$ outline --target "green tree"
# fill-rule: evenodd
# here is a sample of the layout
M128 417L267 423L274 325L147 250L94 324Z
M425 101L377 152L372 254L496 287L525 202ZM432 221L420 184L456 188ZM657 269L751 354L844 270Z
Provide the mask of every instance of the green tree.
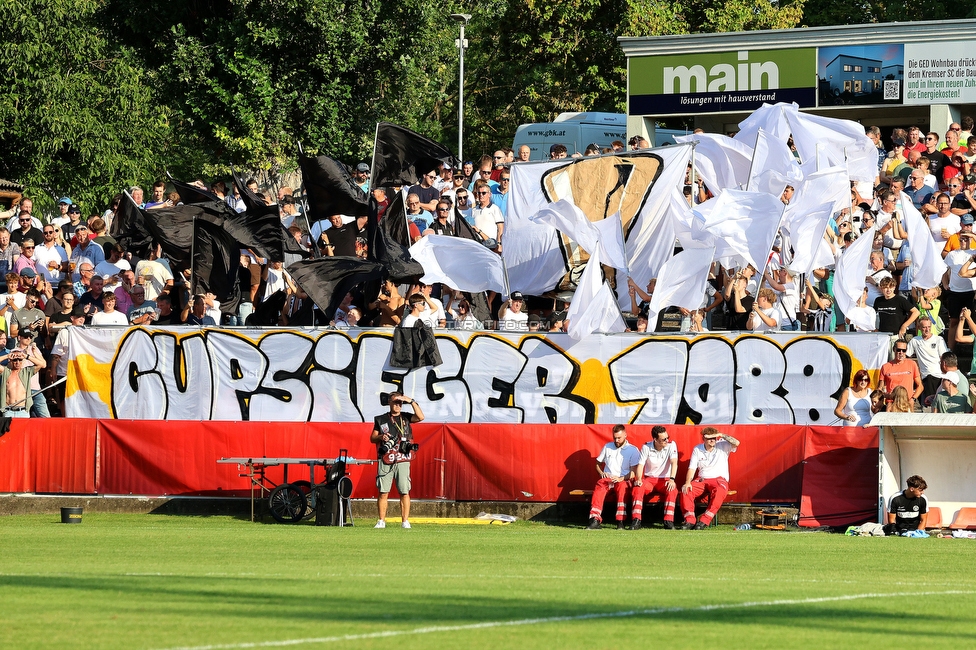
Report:
M820 26L934 20L968 17L973 9L972 3L948 3L937 0L898 0L894 2L851 0L806 0L803 20L803 24L809 26Z
M97 0L3 0L0 4L0 23L5 31L4 47L0 49L0 71L7 87L0 98L0 176L23 183L39 208L52 209L57 197L68 193L88 211L98 210L123 186L158 173L156 153L168 134L166 111L155 102L152 91L145 83L146 75L131 49L117 45L100 27L105 3Z

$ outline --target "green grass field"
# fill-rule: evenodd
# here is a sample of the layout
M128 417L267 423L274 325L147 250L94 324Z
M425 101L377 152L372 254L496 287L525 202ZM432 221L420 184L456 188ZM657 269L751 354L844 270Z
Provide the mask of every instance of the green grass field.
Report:
M976 645L974 560L976 545L972 540L856 538L818 533L735 532L728 525L705 531L594 531L521 522L508 526L421 526L372 530L372 519L346 529L254 523L226 517L85 514L82 525L61 525L53 515L0 516L0 648L112 648L389 647L528 648L657 646L682 647L939 647Z

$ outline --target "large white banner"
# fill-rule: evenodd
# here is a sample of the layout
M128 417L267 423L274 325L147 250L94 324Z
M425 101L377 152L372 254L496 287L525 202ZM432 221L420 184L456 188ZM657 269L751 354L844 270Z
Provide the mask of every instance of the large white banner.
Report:
M864 333L826 335L800 334L675 336L630 334L592 335L576 343L566 334L513 334L436 330L436 338L443 365L407 370L388 365L392 342L391 330L287 330L179 328L70 329L66 409L69 417L138 419L364 422L386 411L385 395L398 388L418 401L431 422L519 423L762 424L837 424L832 409L854 372L864 367L874 375L887 358L887 334Z

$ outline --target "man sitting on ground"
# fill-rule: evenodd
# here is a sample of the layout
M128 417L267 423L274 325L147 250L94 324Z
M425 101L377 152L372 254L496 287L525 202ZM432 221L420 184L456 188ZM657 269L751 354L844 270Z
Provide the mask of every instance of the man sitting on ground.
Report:
M920 475L913 475L906 480L907 488L892 498L889 503L887 518L887 523L884 527L885 535L900 535L915 530L924 530L927 520L928 507L924 492L927 487L925 480Z
M593 491L588 529L594 530L601 528L603 504L607 493L611 488L615 491L617 498L616 520L618 529L624 529L624 521L626 514L626 490L635 476L635 470L640 463L640 453L635 446L627 442L627 433L623 424L613 426L613 441L605 445L597 458L596 468L600 477Z

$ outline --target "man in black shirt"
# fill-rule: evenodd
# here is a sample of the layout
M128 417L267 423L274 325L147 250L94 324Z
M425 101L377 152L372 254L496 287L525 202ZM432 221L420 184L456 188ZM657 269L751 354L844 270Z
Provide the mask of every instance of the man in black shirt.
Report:
M327 256L337 256L356 257L356 243L358 228L355 221L347 224L343 224L341 215L336 214L330 217L331 228L322 233L321 239L326 242Z
M940 138L938 134L934 132L929 132L925 139L926 151L920 155L930 160L929 172L935 176L937 182L940 186L944 184L942 172L944 167L951 165L951 161L948 156L938 149L938 145Z
M875 299L873 306L879 318L879 324L878 331L904 337L906 331L918 318L919 312L905 296L896 294L896 281L890 277L885 277L878 283L882 293L881 297Z
M419 184L410 187L409 193L416 194L419 198L421 207L429 212L433 212L436 208L436 204L440 196L440 191L432 184L439 178L439 169L427 170L421 177Z
M915 530L924 530L926 525L928 508L924 492L927 487L925 480L920 475L913 475L906 480L907 489L893 497L890 501L887 517L887 523L884 527L885 535L898 535Z

